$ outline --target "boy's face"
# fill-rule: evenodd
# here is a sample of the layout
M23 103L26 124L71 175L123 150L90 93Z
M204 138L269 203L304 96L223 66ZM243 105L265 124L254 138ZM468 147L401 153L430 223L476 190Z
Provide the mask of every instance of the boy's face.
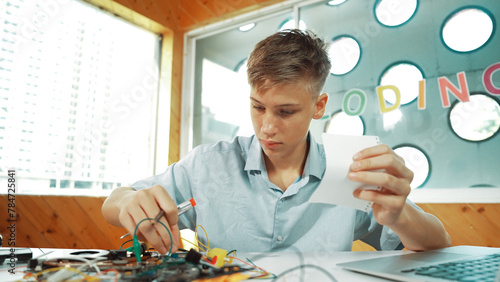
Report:
M306 138L310 123L313 118L317 119L321 118L325 110L327 99L327 95L323 94L314 99L311 93L306 91L304 86L305 82L298 81L298 82L270 88L260 91L252 87L250 98L251 100L251 117L256 136L257 137L266 156L272 159L290 156L291 157L303 153L306 147Z

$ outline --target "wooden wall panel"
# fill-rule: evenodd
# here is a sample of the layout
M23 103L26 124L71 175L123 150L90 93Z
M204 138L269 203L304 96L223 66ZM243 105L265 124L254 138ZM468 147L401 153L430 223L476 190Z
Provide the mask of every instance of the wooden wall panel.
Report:
M185 12L188 17L194 22L190 24L183 23L178 25L182 26L187 27L192 25L201 23L207 21L216 17L216 16L205 4L200 1L193 0L195 1L180 1L180 9Z
M500 218L500 204L418 204L423 210L437 216L443 223L445 227L450 234L454 245L473 245L495 247L500 247L500 224L498 219Z
M179 4L180 0L170 0L166 1L162 0L143 0L139 1L131 0L112 0L113 1L138 13L166 27L175 31L179 30L178 20L179 16ZM89 1L111 1L111 0L91 0Z
M20 247L88 248L111 249L118 248L126 239L120 240L120 236L128 232L123 228L118 228L107 223L101 215L101 208L104 198L100 197L43 196L17 195L15 200L17 217L16 228L16 245ZM454 245L471 245L495 247L500 247L500 225L498 219L500 215L500 204L419 204L422 209L435 215L443 222L451 237ZM7 195L0 195L0 221L0 233L6 239L10 233L8 229ZM372 250L372 248L360 242L356 242L353 246L353 250L359 251Z
M124 240L119 239L121 235L127 233L126 229L113 226L107 223L101 215L101 208L104 198L100 197L45 196L23 195L17 195L15 200L17 220L16 225L16 246L21 247L93 248L106 249L117 249ZM0 204L2 208L0 212L0 234L7 239L11 232L7 228L7 195L0 195Z
M185 31L191 30L212 23L258 9L284 1L285 0L192 0L188 1L180 1L181 17L179 21L179 26L180 30Z
M156 22L176 31L184 32L209 24L254 10L281 2L286 0L181 0L145 0L141 1L131 0L112 0ZM109 0L86 0L91 2L100 1L111 1Z

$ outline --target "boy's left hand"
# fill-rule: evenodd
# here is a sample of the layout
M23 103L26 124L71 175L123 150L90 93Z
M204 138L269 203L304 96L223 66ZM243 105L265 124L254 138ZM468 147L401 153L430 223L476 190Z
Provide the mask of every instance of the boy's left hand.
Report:
M357 189L353 194L357 198L368 201L373 202L372 208L376 221L383 225L391 225L396 224L405 205L407 197L411 191L410 184L414 175L412 171L406 167L403 158L397 155L389 146L382 144L362 150L354 156L348 177L353 181L375 185L383 188L379 190L369 190Z

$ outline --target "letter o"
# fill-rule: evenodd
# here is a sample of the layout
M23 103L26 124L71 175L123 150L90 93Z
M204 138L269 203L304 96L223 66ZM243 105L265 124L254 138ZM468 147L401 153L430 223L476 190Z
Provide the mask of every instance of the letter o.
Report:
M361 115L364 111L366 107L366 101L367 97L365 92L359 89L350 89L344 96L342 105L342 109L347 115L352 116L357 116ZM349 106L351 102L351 100L355 97L359 97L360 100L358 108L355 110L351 110Z

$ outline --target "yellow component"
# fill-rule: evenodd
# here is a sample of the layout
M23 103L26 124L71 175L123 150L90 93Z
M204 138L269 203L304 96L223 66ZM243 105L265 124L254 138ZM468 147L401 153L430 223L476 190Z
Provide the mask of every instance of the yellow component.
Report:
M188 250L192 248L196 250L196 251L200 251L199 250L198 246L193 243L194 242L197 240L195 236L195 232L189 229L182 229L181 231L180 229L181 248Z
M225 258L227 255L227 251L223 249L217 248L213 248L207 253L206 257L210 259L211 260L213 260L214 257L217 257L217 259L215 263L215 266L220 268L221 267L223 266L225 262Z

